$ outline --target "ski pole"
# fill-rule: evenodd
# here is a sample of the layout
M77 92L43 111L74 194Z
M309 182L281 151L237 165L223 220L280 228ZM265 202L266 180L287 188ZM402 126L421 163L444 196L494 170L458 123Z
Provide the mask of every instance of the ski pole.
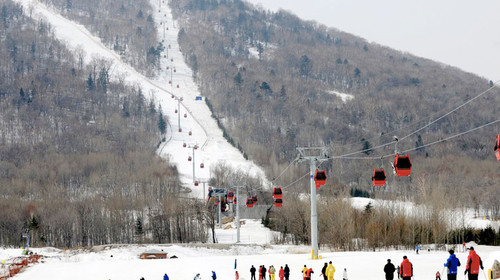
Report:
M481 269L483 273L483 275L485 278L485 280L488 280L488 278L485 273L484 270L485 269Z

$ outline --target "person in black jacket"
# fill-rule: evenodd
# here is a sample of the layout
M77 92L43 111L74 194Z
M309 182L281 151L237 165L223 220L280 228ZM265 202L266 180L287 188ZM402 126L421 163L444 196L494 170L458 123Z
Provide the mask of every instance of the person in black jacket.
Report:
M262 268L261 272L262 270L262 279L265 280L266 278L266 274L267 270L263 264Z
M256 268L252 265L251 269L250 267L251 276L251 280L256 280L255 276Z
M289 280L290 270L287 264L286 263L284 270L284 272L285 280Z
M321 275L323 275L324 280L327 280L328 278L326 275L326 270L328 265L325 261L324 266L321 271Z
M392 264L390 258L389 260L388 258L387 263L384 267L385 276L386 280L393 280L394 278L394 272L396 269L394 265Z

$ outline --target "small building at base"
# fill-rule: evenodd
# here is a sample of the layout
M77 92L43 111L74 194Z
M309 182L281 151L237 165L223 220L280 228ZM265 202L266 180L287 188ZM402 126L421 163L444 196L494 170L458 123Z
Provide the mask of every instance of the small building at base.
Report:
M142 253L141 252L140 259L167 259L167 253L163 251L155 250L157 249L153 249Z

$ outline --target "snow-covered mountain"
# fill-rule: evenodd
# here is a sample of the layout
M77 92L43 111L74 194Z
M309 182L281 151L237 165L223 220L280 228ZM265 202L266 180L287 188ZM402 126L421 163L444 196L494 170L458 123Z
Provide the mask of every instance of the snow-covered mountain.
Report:
M181 182L193 189L193 196L202 198L202 183L196 188L193 183L197 181L207 181L210 176L210 169L221 161L235 169L259 178L265 181L265 175L263 170L252 162L244 159L241 153L224 139L222 133L205 102L199 98L203 99L202 95L193 80L191 71L184 61L177 42L178 29L168 6L157 1L151 1L155 11L154 19L161 33L159 38L168 49L161 59L162 70L157 79L152 80L139 73L129 65L123 62L118 54L101 43L100 39L94 36L83 26L65 18L49 7L37 0L14 0L24 6L26 10L32 11L32 16L37 19L44 19L54 27L54 33L58 39L66 43L67 48L75 50L83 49L85 53L84 61L88 63L97 58L106 60L110 62L110 79L115 80L121 80L130 85L142 88L145 95L159 103L170 124L166 143L159 148L158 152L161 156L169 158L170 162L176 165L179 171Z

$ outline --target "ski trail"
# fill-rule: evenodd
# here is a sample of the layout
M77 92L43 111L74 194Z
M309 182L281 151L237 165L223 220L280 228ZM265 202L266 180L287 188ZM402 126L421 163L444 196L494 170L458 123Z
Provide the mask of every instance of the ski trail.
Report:
M192 77L192 72L185 62L177 41L178 30L172 16L171 10L167 5L151 0L154 12L153 16L158 29L159 40L163 40L166 51L160 61L161 68L160 75L153 80L146 77L124 62L118 54L103 44L100 39L91 34L84 26L69 20L44 4L36 0L13 0L24 6L30 16L37 20L45 20L52 26L54 35L70 49L76 51L80 49L84 50L84 62L89 65L96 59L104 59L110 63L110 79L114 81L121 81L132 86L140 87L147 98L153 98L162 108L164 115L169 121L169 132L168 139L158 150L158 154L177 166L181 182L192 189L194 197L204 197L202 190L193 186L194 180L201 180L206 181L210 176L210 169L219 162L223 162L232 167L254 176L261 178L263 182L267 182L264 171L258 166L252 162L244 159L241 153L224 139L218 126L205 102L196 99L200 94L199 90ZM178 113L174 112L180 104L180 109ZM188 148L196 145L199 149ZM188 161L189 156L196 160ZM199 165L204 162L204 169ZM187 147L183 148L185 142Z

